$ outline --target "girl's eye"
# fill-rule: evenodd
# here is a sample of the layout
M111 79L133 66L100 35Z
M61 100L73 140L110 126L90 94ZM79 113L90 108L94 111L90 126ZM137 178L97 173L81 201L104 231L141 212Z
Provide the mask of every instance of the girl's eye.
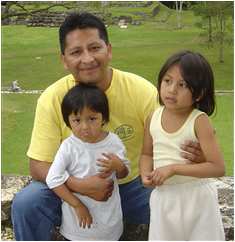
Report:
M170 80L168 79L164 79L163 81L168 84L169 82L170 84Z
M75 122L80 123L80 119L75 119Z
M187 88L188 87L186 82L182 82L178 85L183 88Z
M96 117L90 117L90 120L93 121L97 119Z

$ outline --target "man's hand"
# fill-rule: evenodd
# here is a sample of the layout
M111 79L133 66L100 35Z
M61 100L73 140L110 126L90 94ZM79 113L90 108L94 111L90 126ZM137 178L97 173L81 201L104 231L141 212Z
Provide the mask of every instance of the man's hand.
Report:
M181 156L187 160L191 162L200 163L204 162L206 161L202 151L199 143L197 142L190 141L186 141L181 145L181 149L184 150L181 152Z
M92 176L86 177L82 179L78 179L74 177L68 177L70 178L66 181L66 185L70 188L68 189L72 190L73 192L77 192L83 195L85 195L98 201L107 201L108 199L112 194L114 186L113 180L108 178L111 174L112 173L109 173L105 174L99 174Z

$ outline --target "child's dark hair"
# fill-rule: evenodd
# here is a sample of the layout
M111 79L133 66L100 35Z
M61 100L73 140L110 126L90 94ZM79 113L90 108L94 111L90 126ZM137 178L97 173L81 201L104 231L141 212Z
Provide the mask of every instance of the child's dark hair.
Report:
M215 107L214 86L214 77L212 69L208 62L201 54L185 50L187 51L182 51L175 54L170 57L165 63L161 69L158 77L158 81L157 88L160 95L160 89L162 80L167 71L173 66L177 64L180 68L181 74L185 82L187 83L188 87L192 93L192 97L194 102L194 107L210 115L214 112ZM163 104L159 94L159 101L162 106Z
M109 109L108 100L104 92L97 87L93 85L82 84L78 84L69 90L65 96L64 97L61 106L62 113L64 121L68 127L70 127L69 120L69 115L73 113L76 115L79 111L80 112L86 107L94 111L102 114L102 116L104 123L110 122L109 121Z
M84 12L85 13L73 13L67 16L62 24L59 29L59 37L61 54L64 54L65 46L65 40L68 33L76 29L80 29L93 28L97 29L99 33L99 37L104 40L104 41L107 45L109 43L108 34L105 26L101 19L92 14Z

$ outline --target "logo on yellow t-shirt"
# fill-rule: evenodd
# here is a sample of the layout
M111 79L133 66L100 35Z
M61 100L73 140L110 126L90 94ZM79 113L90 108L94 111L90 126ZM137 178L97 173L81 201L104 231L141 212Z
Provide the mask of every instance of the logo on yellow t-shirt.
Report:
M123 124L114 130L115 134L117 134L122 141L125 141L131 139L134 135L134 130L132 126L125 124Z

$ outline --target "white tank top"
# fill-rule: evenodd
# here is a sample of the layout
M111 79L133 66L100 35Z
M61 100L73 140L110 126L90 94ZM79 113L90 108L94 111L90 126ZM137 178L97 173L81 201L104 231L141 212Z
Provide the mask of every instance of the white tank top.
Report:
M164 111L164 106L159 107L153 114L150 124L150 133L152 137L153 141L153 153L154 169L164 166L172 164L185 164L189 162L180 156L180 152L182 152L180 145L184 143L185 140L198 141L197 137L196 137L194 128L195 120L199 115L204 114L200 110L194 109L190 114L184 123L176 132L170 133L166 132L163 128L161 124L163 109ZM186 176L182 176L176 175L164 181L164 184L175 184L189 182L200 179L194 177Z

